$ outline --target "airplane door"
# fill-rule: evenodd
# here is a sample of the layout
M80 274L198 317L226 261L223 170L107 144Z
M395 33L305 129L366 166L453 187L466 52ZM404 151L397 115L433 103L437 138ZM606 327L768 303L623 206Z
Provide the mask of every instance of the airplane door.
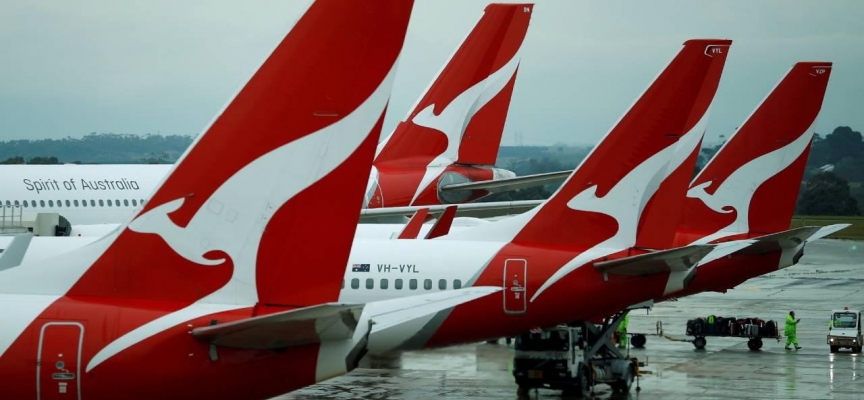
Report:
M527 274L527 261L523 259L510 259L505 260L504 271L504 288L503 292L504 298L504 312L510 314L521 314L526 312L527 302L526 282Z
M84 326L77 322L49 322L42 325L39 338L36 367L37 371L37 400L80 400L81 396L80 383L80 374L81 352L84 330Z

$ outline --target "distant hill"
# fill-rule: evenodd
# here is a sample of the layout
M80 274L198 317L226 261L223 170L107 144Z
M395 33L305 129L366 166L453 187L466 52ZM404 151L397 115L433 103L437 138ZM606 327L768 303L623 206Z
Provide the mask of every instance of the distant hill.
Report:
M32 159L56 157L58 163L98 163L102 164L119 163L174 163L192 142L193 136L173 135L166 136L158 135L137 135L106 133L92 133L79 139L74 138L54 139L0 141L0 160L22 159L28 162Z
M174 163L191 143L194 136L180 135L137 135L106 133L92 133L79 139L74 138L33 140L17 140L0 142L0 164L20 164L85 163L89 164ZM861 133L842 125L826 135L815 134L798 203L798 213L814 215L855 215L864 214L864 140ZM589 154L592 146L572 146L558 144L551 146L501 146L496 165L514 171L518 176L574 169ZM492 196L484 200L514 200L547 198L556 188L555 184ZM720 148L720 144L701 149L697 165L697 170L702 168Z

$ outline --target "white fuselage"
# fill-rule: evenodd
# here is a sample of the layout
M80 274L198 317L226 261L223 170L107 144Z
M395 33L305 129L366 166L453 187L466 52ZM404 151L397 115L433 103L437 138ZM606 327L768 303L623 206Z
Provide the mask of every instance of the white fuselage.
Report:
M68 164L66 165L17 165L3 166L0 175L0 204L9 207L19 205L23 211L30 212L58 213L69 221L72 225L109 224L126 223L138 208L149 198L156 187L168 173L174 165L82 165Z

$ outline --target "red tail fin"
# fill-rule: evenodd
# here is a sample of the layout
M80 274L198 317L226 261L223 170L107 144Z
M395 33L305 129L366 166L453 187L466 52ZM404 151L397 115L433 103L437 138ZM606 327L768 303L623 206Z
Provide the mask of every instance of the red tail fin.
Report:
M405 119L381 145L375 161L377 168L389 166L415 166L426 167L439 156L451 163L493 165L496 160L519 63L519 50L525 36L533 8L533 4L489 4L483 16Z
M306 306L336 300L356 225L356 220L394 74L394 64L401 49L413 3L407 0L367 1L317 0L234 99L184 155L147 204L68 294L72 296L100 296L230 304L266 303L280 305Z
M642 212L654 209L645 205L663 181L678 165L670 165L670 161L683 162L684 157L673 157L675 146L685 141L691 146L697 147L701 136L707 110L713 98L731 40L690 40L639 99L552 197L536 211L535 215L515 237L513 243L536 243L564 247L589 248L603 242L611 245L629 247L635 245L637 226Z
M692 182L684 208L684 216L679 233L680 241L689 242L712 235L722 235L739 233L768 234L788 229L793 213L813 134L812 126L820 110L831 71L831 62L800 62L793 67L747 120L719 151Z

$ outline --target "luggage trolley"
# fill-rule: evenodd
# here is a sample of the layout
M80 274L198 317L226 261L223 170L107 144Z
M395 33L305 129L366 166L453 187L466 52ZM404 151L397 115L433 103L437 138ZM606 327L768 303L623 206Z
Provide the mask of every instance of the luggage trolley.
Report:
M749 318L719 317L712 315L706 318L699 318L687 320L686 335L694 337L692 343L696 349L704 349L707 343L706 337L729 337L748 338L748 348L753 351L759 351L763 345L763 339L775 339L779 342L781 338L777 322L750 317Z

